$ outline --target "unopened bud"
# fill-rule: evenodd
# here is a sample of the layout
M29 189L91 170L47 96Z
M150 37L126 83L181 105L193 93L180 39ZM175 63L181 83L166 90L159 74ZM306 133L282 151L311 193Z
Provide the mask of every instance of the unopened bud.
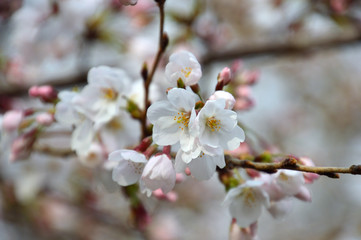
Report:
M57 92L53 87L46 85L44 86L34 86L29 89L29 94L31 97L35 97L39 98L43 101L49 103L53 103L57 98Z
M46 126L50 126L54 121L54 116L52 114L48 113L42 113L36 116L36 121L40 124Z
M195 84L190 86L193 92L195 93L199 93L200 89L198 84Z
M24 115L22 111L12 110L7 112L6 112L3 118L2 125L3 129L10 132L10 131L14 131L17 130L21 123L24 118Z
M144 81L146 81L148 77L148 69L147 64L148 63L144 62L142 67L141 74L142 77Z
M164 32L161 40L161 47L162 51L164 51L168 45L169 41L169 39L167 33Z
M230 83L232 76L230 68L226 67L220 72L219 77L219 81L222 81L224 86Z

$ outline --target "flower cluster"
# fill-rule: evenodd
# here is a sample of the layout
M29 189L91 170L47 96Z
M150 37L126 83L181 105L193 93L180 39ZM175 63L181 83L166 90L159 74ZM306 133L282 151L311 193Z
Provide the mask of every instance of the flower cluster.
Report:
M306 180L309 176L300 172L289 170L281 170L274 174L264 174L253 170L248 172L244 178L240 177L238 186L229 190L223 203L223 205L229 207L230 214L236 219L237 223L240 227L246 228L256 223L262 212L262 208L266 208L274 218L281 218L290 210L292 205L291 198L296 198L303 201L311 201L311 196L309 190L305 187L305 183L313 183L311 182L319 176L313 175L313 180L306 182Z
M140 127L138 122L131 118L130 114L125 110L132 93L131 87L132 83L129 77L123 70L104 66L100 66L91 69L88 74L88 84L80 92L74 91L63 91L59 93L59 98L60 102L56 105L55 119L60 123L74 128L71 140L71 147L84 162L89 165L99 164L107 153L117 149L132 145L138 142L140 135Z

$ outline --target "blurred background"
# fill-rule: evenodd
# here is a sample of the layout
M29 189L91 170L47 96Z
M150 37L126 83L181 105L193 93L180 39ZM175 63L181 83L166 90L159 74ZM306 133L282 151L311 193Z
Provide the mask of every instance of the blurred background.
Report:
M254 130L271 145L282 152L311 158L318 166L348 166L360 163L361 149L361 2L356 0L183 0L166 0L165 31L169 34L170 43L155 77L154 88L165 90L163 71L169 55L178 49L187 49L196 55L202 65L204 86L217 79L217 73L241 59L243 68L259 72L256 84L245 93L251 103L249 109L239 112L239 118L245 125ZM130 224L129 202L118 189L108 189L102 183L103 174L99 169L85 166L69 151L69 132L53 128L38 142L33 152L26 160L10 163L8 159L9 144L2 130L0 164L0 239L223 239L227 239L231 218L227 209L221 206L226 192L215 175L210 181L199 182L190 178L175 187L179 199L173 203L144 197L144 204L153 217L146 236L135 231ZM151 63L157 50L158 24L159 13L153 0L141 0L134 6L123 6L116 0L0 0L0 115L9 110L44 106L36 99L29 99L27 92L30 86L49 84L60 90L86 85L87 71L93 66L104 65L122 67L135 80L141 79L140 70L144 61ZM258 231L260 239L317 239L352 240L361 239L361 176L342 175L340 179L321 178L309 187L312 193L312 203L306 203L294 200L292 210L282 220L274 220L265 210L260 218Z

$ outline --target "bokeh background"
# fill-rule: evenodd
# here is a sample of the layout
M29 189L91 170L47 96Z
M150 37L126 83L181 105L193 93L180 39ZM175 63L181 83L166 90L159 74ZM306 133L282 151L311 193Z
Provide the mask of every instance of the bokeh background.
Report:
M164 67L170 54L178 49L187 49L195 54L202 64L204 86L215 80L222 67L233 65L235 60L242 60L244 68L259 71L260 76L250 95L254 102L254 108L239 113L239 119L281 152L310 157L318 166L348 166L360 163L361 145L361 4L354 0L187 0L181 1L167 0L165 29L170 39L170 44L155 78L158 88L162 89ZM141 235L130 226L128 202L118 189L108 189L101 184L102 172L82 165L69 151L69 133L50 128L28 160L9 163L6 153L9 149L2 136L1 149L0 239L227 239L231 216L221 204L225 195L224 189L215 175L210 181L200 182L190 178L177 186L178 200L172 203L144 197L146 207L153 214L153 220L147 231L147 236ZM125 69L133 79L140 79L140 70L144 61L151 63L157 49L158 13L153 0L140 0L136 6L123 6L116 0L0 0L0 114L9 110L43 106L39 101L27 98L27 90L31 85L51 84L58 90L84 86L87 72L92 66L105 65L116 66ZM321 178L309 187L312 193L312 203L306 203L294 200L292 209L282 220L274 220L265 210L260 219L258 231L260 239L305 239L352 240L361 239L361 176L342 175L340 179Z

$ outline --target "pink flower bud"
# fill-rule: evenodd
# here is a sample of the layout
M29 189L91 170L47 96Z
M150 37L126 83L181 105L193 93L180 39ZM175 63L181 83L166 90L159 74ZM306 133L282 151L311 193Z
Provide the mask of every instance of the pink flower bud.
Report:
M153 196L160 200L165 200L171 202L175 202L178 198L178 194L173 191L171 191L166 194L163 193L163 192L160 188L152 192Z
M35 143L37 130L33 128L33 130L20 136L12 143L10 157L10 161L12 162L18 159L28 158L31 152L31 149L34 143Z
M239 147L231 151L226 151L225 153L237 158L241 155L244 154L248 154L250 153L250 149L248 144L246 142L242 142Z
M251 88L248 86L241 86L236 89L236 93L238 97L250 97L251 95Z
M29 89L29 95L32 97L37 97L41 99L42 101L52 103L50 102L54 102L57 98L57 92L53 87L46 85L44 86L34 86Z
M189 168L190 167L186 167L185 171L184 171L187 176L190 176L191 174L191 172Z
M46 126L50 126L54 121L54 116L52 114L48 113L42 113L38 115L37 114L36 121L40 124Z
M232 73L236 73L240 71L243 67L243 62L241 60L237 60L233 62L231 67L232 71Z
M220 72L219 78L220 76L219 81L222 81L224 86L228 84L231 80L232 76L230 68L226 67Z
M260 73L257 71L244 71L241 75L241 80L242 78L241 82L248 85L251 85L255 84L258 80Z
M209 97L209 101L210 100L224 99L226 103L225 108L226 109L232 109L236 101L232 94L228 93L230 92L222 91L216 91L214 94Z
M22 111L15 110L11 110L11 111L6 112L3 118L2 126L5 131L9 131L9 132L17 130L19 128L20 124L24 118L24 115Z
M308 184L312 183L319 178L319 175L315 173L305 173L307 172L303 173L305 179L305 183L309 183ZM307 157L300 157L299 159L301 163L302 164L306 166L315 166L315 165L311 159Z

